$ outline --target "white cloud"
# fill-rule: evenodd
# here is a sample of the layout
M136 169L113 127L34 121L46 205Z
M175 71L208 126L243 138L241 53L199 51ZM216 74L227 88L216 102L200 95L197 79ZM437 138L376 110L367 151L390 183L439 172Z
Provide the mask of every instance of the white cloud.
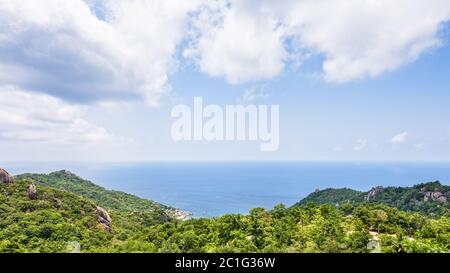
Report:
M246 1L233 1L233 5L218 5L214 1L211 9L211 2L207 2L200 17L201 22L197 25L201 32L199 40L190 54L198 57L201 70L213 76L223 76L231 83L236 84L248 81L268 79L278 75L284 68L283 62L287 55L283 45L282 32L271 12L262 8L258 2ZM214 18L213 23L204 21Z
M400 133L392 137L391 142L393 144L400 144L405 142L409 136L409 133L407 132L404 132Z
M54 97L48 95L29 92L12 87L6 87L2 86L0 90L0 139L7 141L21 142L25 141L36 142L48 142L56 144L79 144L99 142L107 140L112 136L103 128L95 125L87 121L83 116L83 107L75 105L68 104Z
M393 70L404 64L414 60L427 49L440 44L436 37L440 24L450 19L450 5L444 0L423 1L419 0L401 0L397 1L381 0L372 0L362 1L358 0L344 1L334 0L332 1L302 1L290 14L289 24L298 28L297 34L301 42L325 55L323 67L326 79L330 81L342 82L368 76L376 76L386 71Z
M355 144L353 148L356 151L360 151L365 149L366 147L367 149L368 143L369 143L367 139L357 139Z
M68 100L80 102L144 99L151 104L157 104L162 95L170 88L169 75L175 71L180 61L177 54L182 49L186 58L195 60L201 71L213 76L226 78L232 84L269 79L279 75L292 60L303 60L304 56L323 55L323 73L326 80L332 82L344 82L365 77L374 77L413 61L427 50L440 45L438 34L441 24L450 19L450 6L447 0L350 0L346 1L336 0L249 0L245 1L231 0L69 0L24 0L18 1L0 0L0 85L14 85L24 89L43 92Z
M284 68L288 55L297 54L299 50L324 56L323 69L325 80L332 82L344 82L365 77L373 77L394 69L413 61L428 49L441 45L438 36L440 25L450 19L450 6L447 0L399 0L395 1L387 0L289 0L275 1L263 0L257 1L251 0L247 1L229 0L221 11L205 9L207 15L201 16L201 23L212 16L219 22L199 29L204 33L192 50L199 59L198 63L203 71L213 76L222 76L232 83L272 78L280 73ZM287 38L294 41L289 49L284 42Z
M160 96L168 87L168 74L176 65L175 53L178 44L184 36L185 29L184 25L188 17L188 12L196 7L197 1L166 0L162 1L127 0L91 0L87 1L77 0L24 0L18 1L0 0L0 69L0 84L15 85L25 89L41 91L70 100L87 101L120 98L145 98L149 103L156 104Z
M239 99L239 103L250 103L254 102L258 100L263 100L268 98L269 96L264 85L260 85L258 86L253 86L245 90L243 94Z

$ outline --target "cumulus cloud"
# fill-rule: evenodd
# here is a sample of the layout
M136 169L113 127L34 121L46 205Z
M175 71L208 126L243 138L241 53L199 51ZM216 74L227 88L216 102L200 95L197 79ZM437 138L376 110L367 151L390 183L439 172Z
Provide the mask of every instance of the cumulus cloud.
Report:
M354 145L353 149L356 151L360 151L365 149L366 148L367 148L368 143L369 143L367 139L357 139L355 144Z
M450 6L447 0L349 0L345 1L335 0L245 0L152 0L24 0L18 1L0 0L0 85L15 85L27 90L39 91L68 100L82 102L143 99L152 104L157 104L162 95L170 88L169 77L182 61L194 60L200 70L209 75L224 78L233 84L270 79L280 74L293 59L298 60L298 56L323 56L323 76L329 82L344 82L365 77L374 77L413 61L427 50L440 45L439 34L440 26L450 19ZM177 54L184 51L184 59Z
M190 11L196 7L197 1L166 0L162 1L127 0L44 0L40 1L28 0L15 1L0 0L0 84L15 85L25 89L41 91L69 100L86 102L107 99L145 98L149 103L156 104L160 95L168 89L168 75L176 64L174 57L179 42L184 36L184 25Z
M14 141L49 142L57 144L77 144L101 142L110 139L111 135L104 128L94 125L83 118L83 107L66 103L61 100L51 96L22 90L12 87L8 87L4 86L0 88L0 138L4 141Z
M409 136L409 133L407 132L404 132L400 133L392 137L391 142L393 144L400 144L405 142Z
M202 23L207 18L216 18L216 23L199 29L203 32L199 41L190 52L197 56L201 70L213 76L222 76L232 83L272 78L283 70L289 55L305 52L323 56L323 73L326 80L332 82L345 82L365 77L374 77L413 61L428 49L441 45L438 35L441 24L450 19L450 6L446 0L400 0L396 1L384 0L284 0L280 1L258 0L241 1L235 0L225 0L226 4L219 13L216 9L205 8L204 12L211 15L200 16Z
M190 54L198 57L198 62L202 71L214 76L223 76L231 83L238 84L246 81L268 79L278 75L284 68L283 62L287 55L282 39L282 32L272 13L258 2L248 1L233 1L231 5L221 5L216 2L206 2L200 22L197 26L201 32L199 40ZM213 18L212 23L207 21Z

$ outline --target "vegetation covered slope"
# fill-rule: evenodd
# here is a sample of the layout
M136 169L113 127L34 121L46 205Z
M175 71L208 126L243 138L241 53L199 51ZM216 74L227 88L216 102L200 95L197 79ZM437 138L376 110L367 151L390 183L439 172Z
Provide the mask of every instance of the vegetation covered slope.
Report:
M300 201L295 205L305 205L309 203L322 204L338 204L345 203L349 201L356 202L360 202L364 200L364 193L359 191L354 190L345 188L341 189L327 189L319 191L312 193L305 198Z
M314 253L330 253L350 252L354 253L379 252L450 252L450 219L446 217L431 219L421 214L404 212L382 205L363 204L356 207L348 207L344 210L330 205L318 205L311 204L302 207L286 208L280 204L271 211L267 211L261 208L254 209L247 215L228 215L211 219L195 219L181 223L170 223L148 228L137 234L133 239L153 244L155 250L162 252L217 252L221 253L236 252L282 252L295 253L299 252Z
M88 249L102 241L107 234L102 232L102 228L97 221L98 215L95 204L77 195L70 193L44 187L40 188L36 200L30 200L27 196L27 190L29 183L22 181L18 181L14 184L10 185L0 183L0 252L59 252L64 251L69 241L78 241Z
M29 176L19 176L14 184L0 183L0 252L67 252L71 242L78 242L83 252L331 252L450 252L450 219L446 216L432 218L420 213L405 212L389 206L369 203L353 204L348 202L339 206L310 204L289 208L279 205L270 211L260 208L254 209L247 215L230 215L209 219L194 219L186 221L155 217L154 212L146 212L119 207L108 210L112 222L111 226L112 230L105 229L98 205L94 200L59 188L56 184L52 187L37 185L37 193L32 199L27 192L32 181ZM66 187L77 180L65 181Z
M27 193L32 181L27 179L17 179L14 184L0 183L0 252L65 252L69 243L74 241L79 243L83 252L98 252L116 249L120 250L120 245L132 243L127 239L144 228L167 222L174 221L164 214L159 214L155 211L142 212L117 209L108 209L109 214L112 219L111 232L107 230L100 219L101 214L96 203L89 199L73 193L55 188L38 185L36 195L32 200Z
M154 212L155 214L164 215L166 210L173 210L173 208L158 203L150 200L145 199L126 193L118 191L108 190L65 170L64 170L47 174L25 174L16 176L16 179L21 180L25 179L36 184L63 190L77 194L91 200L100 206L105 208L123 211L148 212Z
M368 192L361 192L348 189L328 189L316 192L311 194L296 204L296 206L300 206L305 205L311 202L318 204L343 204L347 203L358 204L368 203L373 204L384 204L406 211L420 212L432 216L438 217L443 215L450 216L450 203L448 199L450 198L450 186L443 185L439 182L430 182L416 185L412 187L377 187Z

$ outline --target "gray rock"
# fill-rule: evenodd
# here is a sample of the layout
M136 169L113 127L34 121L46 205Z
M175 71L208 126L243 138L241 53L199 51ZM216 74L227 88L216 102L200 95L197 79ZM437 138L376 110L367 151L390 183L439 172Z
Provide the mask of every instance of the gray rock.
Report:
M53 198L52 201L54 202L54 206L58 209L61 209L63 207L63 203L60 199L56 198Z
M440 192L426 192L424 196L424 202L428 202L432 201L441 203L445 203L448 201L447 196Z
M370 190L364 198L365 201L369 201L374 198L374 197L380 193L382 193L384 190L385 189L381 186L377 186L379 187L372 188L372 190Z
M106 210L102 208L97 206L97 213L99 214L98 218L98 222L102 225L105 230L109 232L112 232L112 220L109 214Z
M37 189L35 185L34 184L30 184L27 191L27 195L30 200L36 200L37 198Z
M12 184L14 183L14 179L5 169L1 168L0 169L0 183Z
M179 220L184 221L186 221L192 219L193 214L192 213L183 211L179 209L175 209L171 208L172 209L167 209L165 212L168 217Z

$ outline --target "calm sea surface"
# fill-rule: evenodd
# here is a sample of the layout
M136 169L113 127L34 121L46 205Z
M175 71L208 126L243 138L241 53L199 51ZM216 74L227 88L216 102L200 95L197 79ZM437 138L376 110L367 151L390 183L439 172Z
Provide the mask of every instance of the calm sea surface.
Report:
M408 186L423 182L439 180L446 185L450 184L450 163L349 163L262 162L242 162L230 163L218 162L212 163L198 162L194 163L176 162L156 163L116 163L112 164L84 163L11 163L2 165L15 175L26 172L49 172L62 169L67 169L106 188L123 191L189 211L198 217L209 217L221 215L227 213L247 213L251 208L258 207L270 208L279 203L283 203L290 206L316 189L335 188L346 187L361 190L369 190L372 186L383 185Z

